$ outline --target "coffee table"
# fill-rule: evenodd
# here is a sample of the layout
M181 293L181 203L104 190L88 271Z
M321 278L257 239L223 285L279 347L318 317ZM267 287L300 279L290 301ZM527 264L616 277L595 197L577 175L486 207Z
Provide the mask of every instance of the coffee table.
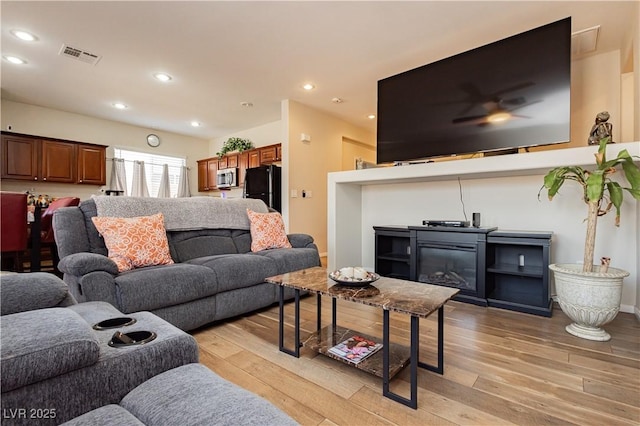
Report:
M443 316L445 303L458 293L458 289L384 277L365 287L351 287L338 284L328 277L328 271L323 267L314 267L266 278L267 282L279 285L279 350L295 357L299 357L301 345L373 374L383 379L383 395L412 408L417 409L417 368L419 367L442 374L444 369L443 348L444 332L444 320ZM338 299L383 308L383 326L382 349L359 363L354 365L331 353L329 349L348 338L357 334L368 339L379 341L379 338L338 326L336 303ZM437 366L419 361L419 319L427 317L436 311L438 312L438 335ZM300 337L300 297L302 291L316 295L317 313L317 329L302 341ZM408 348L390 341L389 324L389 311L410 315L410 344ZM292 349L285 346L284 337L284 306L285 292L287 288L294 290L294 343ZM391 378L408 365L410 366L410 399L390 391L389 386ZM332 324L323 328L321 318L321 306L322 296L330 297L332 302Z

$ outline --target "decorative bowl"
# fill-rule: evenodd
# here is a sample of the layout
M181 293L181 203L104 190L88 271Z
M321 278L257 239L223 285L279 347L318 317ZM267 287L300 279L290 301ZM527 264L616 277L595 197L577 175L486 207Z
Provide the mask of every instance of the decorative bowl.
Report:
M339 284L347 286L358 287L366 286L376 281L380 278L380 275L372 272L367 272L367 276L364 278L346 277L340 274L340 270L330 272L329 276L332 280Z

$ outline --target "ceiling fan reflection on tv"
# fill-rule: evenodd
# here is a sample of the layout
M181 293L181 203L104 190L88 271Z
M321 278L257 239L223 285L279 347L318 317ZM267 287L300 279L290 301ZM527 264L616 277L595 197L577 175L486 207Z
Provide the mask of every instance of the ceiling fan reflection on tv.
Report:
M504 99L502 95L529 87L536 83L531 82L525 82L491 93L484 93L477 88L473 83L465 83L459 86L467 95L465 99L459 102L468 103L467 107L457 115L462 115L466 114L479 105L486 111L483 115L470 115L456 118L452 120L452 124L467 124L483 126L505 122L513 118L523 118L528 119L528 116L513 114L515 110L541 102L541 100L528 102L524 96L518 96L508 99Z

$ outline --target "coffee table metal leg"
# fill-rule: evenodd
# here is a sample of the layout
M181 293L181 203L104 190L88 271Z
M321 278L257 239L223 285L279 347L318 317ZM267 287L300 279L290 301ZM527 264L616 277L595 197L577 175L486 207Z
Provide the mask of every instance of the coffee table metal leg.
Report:
M300 342L300 290L294 289L295 298L294 317L294 349L292 350L285 347L284 342L284 295L285 287L280 285L279 298L279 350L292 356L299 357L301 343Z
M322 328L321 313L321 294L318 293L317 296L317 332L319 333Z
M443 374L443 359L444 347L443 343L444 335L443 331L444 327L444 306L439 308L438 313L438 363L436 366L422 362L419 362L419 366L428 370L435 372L439 374Z
M336 332L337 322L337 300L336 298L332 298L332 329L334 334Z
M409 407L415 409L417 408L417 371L419 355L419 318L411 315L410 360L410 398L403 397L389 390L390 381L389 372L390 359L389 310L383 310L383 396L384 396Z

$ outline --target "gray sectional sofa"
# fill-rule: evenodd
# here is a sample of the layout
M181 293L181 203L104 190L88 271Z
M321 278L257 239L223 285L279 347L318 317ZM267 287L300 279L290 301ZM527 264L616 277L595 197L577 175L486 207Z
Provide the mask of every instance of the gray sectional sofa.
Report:
M269 210L261 200L197 197L182 199L168 199L121 197L97 197L81 202L79 206L60 209L54 215L53 226L60 259L58 267L77 301L106 301L125 313L144 310L150 311L183 330L191 330L211 322L243 314L275 303L278 299L278 287L263 281L266 277L320 265L318 249L311 236L304 234L289 234L288 238L292 247L251 252L250 223L245 209L265 213ZM91 218L97 216L137 217L158 213L163 212L171 256L175 264L146 267L120 273L114 262L107 257L108 251ZM292 297L293 292L287 292L287 298Z
M54 275L42 273L5 275L0 278L0 327L1 404L3 425L42 425L66 423L73 426L86 425L149 425L153 426L188 425L296 425L291 418L267 401L225 380L198 363L198 346L192 337L149 312L140 312L126 315L136 323L98 331L92 325L124 315L105 302L90 302L77 304L64 283ZM145 330L155 332L157 337L147 343L114 348L109 344L115 331L127 333Z
M127 327L128 331L146 330L156 332L157 338L148 344L116 349L108 345L115 330L93 330L92 325L107 319L124 315L106 302L76 303L65 284L54 275L45 273L2 275L1 282L0 352L1 356L1 401L4 424L57 424L104 405L117 403L130 391L152 377L179 366L198 362L198 346L193 337L147 311L128 315L138 321Z

